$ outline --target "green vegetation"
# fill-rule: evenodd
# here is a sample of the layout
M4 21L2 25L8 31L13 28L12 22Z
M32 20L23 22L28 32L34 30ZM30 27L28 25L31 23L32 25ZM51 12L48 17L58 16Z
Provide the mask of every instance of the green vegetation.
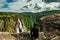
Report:
M0 31L6 32L5 31L12 33L15 33L16 32L15 28L16 30L17 19L20 18L21 18L23 26L25 26L27 29L27 31L30 30L30 29L34 23L36 23L40 26L37 27L40 27L41 26L40 22L40 18L47 15L55 14L60 13L60 10L56 10L52 11L47 11L35 13L28 12L22 13L17 13L5 12L0 12Z

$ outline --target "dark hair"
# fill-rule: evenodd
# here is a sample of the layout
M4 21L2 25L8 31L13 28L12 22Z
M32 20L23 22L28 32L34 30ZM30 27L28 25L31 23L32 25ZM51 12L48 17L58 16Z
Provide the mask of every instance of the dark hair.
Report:
M38 25L36 24L34 24L34 27Z

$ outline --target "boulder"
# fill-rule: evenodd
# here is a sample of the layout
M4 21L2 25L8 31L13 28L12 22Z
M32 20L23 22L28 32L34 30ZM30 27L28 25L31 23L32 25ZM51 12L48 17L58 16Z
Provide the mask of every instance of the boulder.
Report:
M49 15L45 16L40 19L42 24L43 30L43 31L45 34L45 35L49 40L55 37L56 37L57 33L58 34L60 35L60 14L56 14L52 15Z

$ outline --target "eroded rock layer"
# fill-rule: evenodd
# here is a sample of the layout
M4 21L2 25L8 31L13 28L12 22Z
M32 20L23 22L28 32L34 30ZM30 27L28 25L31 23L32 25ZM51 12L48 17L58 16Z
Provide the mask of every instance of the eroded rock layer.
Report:
M41 19L42 27L43 27L43 31L45 34L45 35L48 39L49 40L55 37L57 36L55 35L60 35L60 14L53 14L55 15L50 15L42 17Z

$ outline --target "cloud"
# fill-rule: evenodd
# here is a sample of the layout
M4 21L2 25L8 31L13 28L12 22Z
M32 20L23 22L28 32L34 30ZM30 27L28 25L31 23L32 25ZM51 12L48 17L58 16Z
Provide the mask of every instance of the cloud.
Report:
M12 0L7 2L7 0L1 0L0 3L0 11L13 12L38 12L51 10L59 10L60 8L60 2L55 2L47 3L41 1L43 0L29 0L31 1L25 0ZM27 1L28 1L28 2L27 3Z
M43 0L43 2L60 2L60 0Z
M0 0L0 4L2 4L7 1L5 0Z
M60 3L56 3L52 2L54 3L50 3L46 5L47 8L50 7L50 10L54 10L59 9L56 7L60 6Z

